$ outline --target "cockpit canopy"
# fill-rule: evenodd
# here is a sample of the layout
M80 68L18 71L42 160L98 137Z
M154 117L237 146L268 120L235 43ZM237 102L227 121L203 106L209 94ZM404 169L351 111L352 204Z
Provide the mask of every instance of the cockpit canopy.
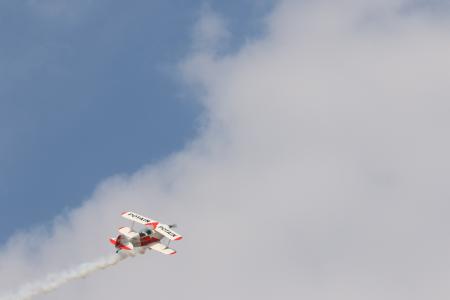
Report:
M150 229L144 229L139 232L140 237L152 235L151 234L154 232Z

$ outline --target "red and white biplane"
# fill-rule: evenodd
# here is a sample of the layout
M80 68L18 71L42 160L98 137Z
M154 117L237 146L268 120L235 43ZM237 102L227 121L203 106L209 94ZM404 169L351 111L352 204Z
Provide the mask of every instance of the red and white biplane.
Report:
M182 236L172 230L177 225L169 225L163 224L157 221L130 211L122 212L122 217L132 221L133 223L131 227L123 227L119 228L119 235L116 239L110 238L110 242L116 247L116 253L122 250L133 254L135 250L142 254L144 253L146 249L153 250L166 254L176 254L175 250L160 242L165 238L169 240L169 241L182 239ZM143 230L136 232L133 228L136 222L145 226Z

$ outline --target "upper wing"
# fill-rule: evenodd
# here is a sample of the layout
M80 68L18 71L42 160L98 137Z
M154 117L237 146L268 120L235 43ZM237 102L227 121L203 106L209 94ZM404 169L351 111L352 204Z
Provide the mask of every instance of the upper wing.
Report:
M142 216L136 213L129 211L122 213L122 217L123 217L132 221L145 225L147 225L155 227L159 222L155 220L153 220L147 217Z
M168 225L162 224L157 224L157 226L153 229L159 233L170 240L178 240L182 239L182 236L172 230Z
M183 239L181 235L173 231L170 226L160 223L157 221L130 211L129 211L122 213L122 217L123 217L132 221L137 222L144 225L153 227L155 231L162 235L170 240L178 240Z

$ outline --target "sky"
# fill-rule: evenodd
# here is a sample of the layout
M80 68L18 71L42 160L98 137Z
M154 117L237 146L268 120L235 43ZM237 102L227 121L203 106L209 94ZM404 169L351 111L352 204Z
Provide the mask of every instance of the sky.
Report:
M121 1L3 1L0 5L1 39L0 58L0 199L10 213L2 214L0 242L4 242L15 232L48 223L55 216L78 206L88 199L100 181L112 175L132 173L144 165L153 163L181 149L198 133L202 126L202 106L193 93L184 88L175 70L177 65L192 48L191 38L195 22L204 11L216 9L227 16L227 27L235 33L222 48L222 52L232 52L247 39L262 33L260 22L271 6L270 1L233 3L186 1L135 1L126 5ZM28 222L16 222L15 216L18 212Z
M116 235L114 228L126 225L118 213L131 209L167 223L177 222L184 239L171 245L178 251L174 257L152 253L126 260L109 269L66 285L52 293L35 299L122 299L142 292L156 298L175 299L369 299L448 299L450 295L448 280L450 276L449 207L448 175L450 171L449 113L450 27L448 5L441 1L379 0L282 1L263 7L247 2L247 14L235 15L230 7L203 3L192 7L192 15L180 35L185 37L182 49L168 60L170 78L160 79L171 84L168 90L193 101L180 109L190 127L180 125L177 142L130 165L93 181L84 201L78 199L64 211L48 213L43 226L35 226L10 235L0 252L0 295L52 272L57 272L100 257L113 252L105 237ZM86 6L77 7L61 18L73 22L86 18ZM61 11L50 2L26 2L36 6L39 13L53 14ZM122 149L127 154L135 150L136 144L128 139ZM133 106L133 102L125 102L117 114ZM181 13L171 7L163 18ZM135 126L144 132L149 125L143 121ZM105 129L118 131L112 121ZM109 134L100 130L98 136L104 138ZM79 181L75 175L67 184Z

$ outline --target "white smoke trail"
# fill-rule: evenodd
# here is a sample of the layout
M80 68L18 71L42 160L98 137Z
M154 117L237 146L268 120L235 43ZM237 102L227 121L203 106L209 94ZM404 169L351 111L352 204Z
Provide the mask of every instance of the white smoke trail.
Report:
M82 264L69 270L63 271L59 273L49 274L44 280L38 281L24 285L15 292L11 294L1 297L0 300L23 300L30 299L36 296L50 292L70 281L84 277L96 271L107 268L116 264L127 257L127 255L121 255L117 254L108 257L104 257L96 261Z

